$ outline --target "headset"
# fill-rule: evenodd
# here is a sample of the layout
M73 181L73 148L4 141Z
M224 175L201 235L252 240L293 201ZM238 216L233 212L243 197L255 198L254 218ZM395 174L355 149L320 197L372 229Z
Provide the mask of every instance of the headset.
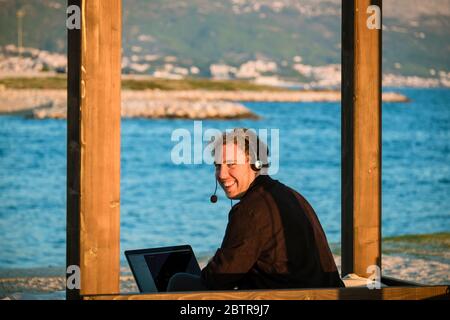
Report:
M235 128L231 134L231 137L237 137L241 132L244 133L244 141L246 145L248 145L250 157L251 161L250 162L251 169L256 172L258 172L264 168L268 168L270 165L267 159L269 155L269 150L266 144L260 140L258 136L250 130L245 128ZM216 196L217 191L218 183L217 179L215 179L215 189L213 194L211 195L210 200L211 203L216 203L218 199L217 194ZM260 145L262 145L267 151L265 155L264 154L261 160L260 156ZM253 136L254 141L256 141L256 151L251 142L249 135Z

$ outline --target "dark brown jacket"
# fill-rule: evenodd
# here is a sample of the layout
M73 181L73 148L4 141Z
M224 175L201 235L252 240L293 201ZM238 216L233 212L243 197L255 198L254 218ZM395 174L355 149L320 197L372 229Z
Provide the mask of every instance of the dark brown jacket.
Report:
M343 283L340 278L323 230L313 209L306 200L299 193L268 176L261 175L256 178L240 201L230 210L228 223L222 244L208 264L202 271L202 280L209 289L231 289L298 288L343 287Z

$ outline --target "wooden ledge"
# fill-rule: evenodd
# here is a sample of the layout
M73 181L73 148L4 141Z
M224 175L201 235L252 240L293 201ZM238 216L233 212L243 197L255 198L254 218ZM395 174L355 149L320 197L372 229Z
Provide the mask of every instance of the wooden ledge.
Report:
M323 289L305 289L299 290L295 289L275 290L236 291L187 292L171 293L135 294L86 295L82 297L85 300L408 300L433 299L450 299L450 287L446 285L438 286L402 287L391 287L379 289L355 288Z

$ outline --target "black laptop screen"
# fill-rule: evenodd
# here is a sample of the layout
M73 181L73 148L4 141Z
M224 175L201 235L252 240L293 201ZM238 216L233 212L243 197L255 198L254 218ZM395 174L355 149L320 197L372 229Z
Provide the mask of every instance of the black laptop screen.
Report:
M145 255L145 260L155 282L155 284L159 292L166 291L169 280L175 273L182 272L187 272L192 270L191 264L192 256L191 252L187 251L180 251L176 252L172 252Z
M139 288L140 292L163 292L167 291L168 282L173 275L177 273L187 273L196 275L200 275L201 271L192 248L188 245L134 250L126 250L125 254L136 281Z

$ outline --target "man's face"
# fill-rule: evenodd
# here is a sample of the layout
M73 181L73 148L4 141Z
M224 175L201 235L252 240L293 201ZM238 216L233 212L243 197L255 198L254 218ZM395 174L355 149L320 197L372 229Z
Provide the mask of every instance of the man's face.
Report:
M222 146L222 163L215 163L216 169L215 174L216 178L223 189L227 197L231 199L239 199L247 190L257 175L251 168L248 157L246 156L244 151L235 144L229 143Z

